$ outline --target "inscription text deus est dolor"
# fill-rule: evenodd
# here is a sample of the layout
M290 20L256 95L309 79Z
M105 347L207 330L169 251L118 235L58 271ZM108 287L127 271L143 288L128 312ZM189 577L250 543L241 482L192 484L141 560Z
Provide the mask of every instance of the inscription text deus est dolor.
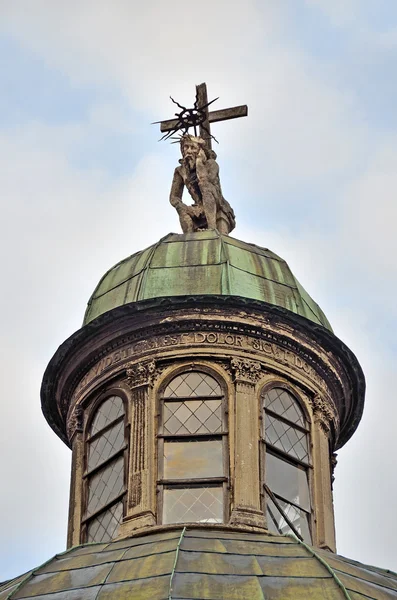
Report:
M302 371L324 389L325 383L312 366L294 352L279 345L274 342L242 334L219 332L194 331L190 332L156 336L148 340L140 341L110 353L95 364L80 381L76 391L79 392L107 369L119 363L123 363L145 352L158 349L165 349L169 347L203 345L216 345L240 349L252 350L263 354L285 365L294 367Z

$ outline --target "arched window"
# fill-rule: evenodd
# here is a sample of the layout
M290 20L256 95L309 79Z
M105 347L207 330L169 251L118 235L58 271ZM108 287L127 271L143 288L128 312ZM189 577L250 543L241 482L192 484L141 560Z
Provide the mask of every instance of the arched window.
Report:
M114 395L105 399L96 410L86 437L85 510L83 522L85 526L85 541L90 542L101 542L111 540L123 518L123 498L126 490L125 481L125 452L126 448L125 435L125 412L122 398Z
M263 427L262 438L264 445L264 491L268 529L272 531L284 534L292 531L301 539L310 543L311 539L310 527L311 519L311 507L309 481L310 462L309 443L309 432L307 422L303 412L299 404L292 394L285 389L279 387L275 387L262 394L263 413Z
M220 384L209 374L197 371L189 371L176 376L166 387L161 403L158 461L160 502L160 518L163 524L186 522L221 523L225 520L228 463L227 440L227 429L224 403L225 399Z

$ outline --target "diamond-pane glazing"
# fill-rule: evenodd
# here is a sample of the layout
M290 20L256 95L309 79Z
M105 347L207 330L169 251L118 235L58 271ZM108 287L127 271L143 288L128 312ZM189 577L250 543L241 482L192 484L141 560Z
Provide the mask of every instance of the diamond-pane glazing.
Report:
M273 532L276 533L284 534L292 532L292 530L284 517L286 516L290 521L296 531L303 537L304 541L310 544L312 543L308 521L309 515L304 511L298 509L292 505L277 498L278 502L282 511L281 513L272 500L269 497L267 500L266 513L268 529Z
M123 505L122 501L117 503L110 508L99 515L90 522L87 529L87 542L106 542L112 540L115 536L118 527L122 520L123 514Z
M179 488L165 488L163 499L163 524L190 522L213 523L223 523L223 490L221 485L218 486L191 487Z
M117 396L112 396L102 403L98 409L91 425L90 434L93 435L104 428L107 425L119 417L124 414L124 407L123 402L121 398Z
M222 401L218 399L194 400L164 402L164 411L163 415L164 427L164 433L173 435L184 433L188 433L193 435L199 433L218 433L222 431Z
M263 395L265 404L265 408L287 419L293 423L304 427L306 424L305 418L301 409L294 397L287 391L281 388L273 388Z
M293 457L305 462L309 461L308 451L307 434L275 418L269 414L265 414L265 441L285 452Z
M207 374L199 372L189 372L176 376L169 384L164 393L164 398L179 398L202 397L221 396L222 392L219 384L214 378Z
M186 479L216 477L223 477L223 454L222 450L223 446L221 438L218 440L205 440L173 441L164 441L164 479Z
M122 456L89 478L87 516L95 512L107 504L119 494L123 491L124 485L124 457Z
M113 427L105 432L89 444L88 469L89 471L101 464L117 452L123 447L125 442L124 435L124 422L122 421Z

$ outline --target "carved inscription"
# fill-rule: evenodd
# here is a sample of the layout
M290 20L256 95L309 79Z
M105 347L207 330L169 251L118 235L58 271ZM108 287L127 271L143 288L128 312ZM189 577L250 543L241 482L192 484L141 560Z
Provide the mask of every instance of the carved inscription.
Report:
M123 364L133 357L148 351L159 349L166 349L170 347L180 347L213 345L240 349L253 350L257 353L261 353L272 358L277 362L300 370L325 390L326 386L323 380L308 362L296 353L276 343L274 333L271 341L247 335L222 332L193 331L193 332L157 336L146 340L142 340L122 349L114 351L91 368L80 382L76 392L78 392L106 370L119 363ZM144 378L146 375L142 369L141 373ZM136 365L131 365L132 370ZM145 363L136 363L143 365Z
M252 341L252 346L254 350L262 351L265 354L271 356L279 362L286 365L296 367L317 382L321 387L325 387L325 385L312 366L310 365L295 353L278 346L277 344L254 338Z

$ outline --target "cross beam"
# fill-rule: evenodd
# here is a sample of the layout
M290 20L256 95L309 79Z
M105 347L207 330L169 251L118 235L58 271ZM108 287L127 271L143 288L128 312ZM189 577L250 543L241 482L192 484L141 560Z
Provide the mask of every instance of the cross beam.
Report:
M248 116L248 109L247 105L241 105L236 107L209 112L207 107L205 108L206 118L200 127L200 136L206 140L207 145L211 148L211 135L210 124L213 123L238 118ZM198 109L204 106L208 103L207 89L206 83L201 84L196 86L197 102ZM172 119L170 120L162 121L160 124L160 130L163 134L174 130L178 124L178 119Z

